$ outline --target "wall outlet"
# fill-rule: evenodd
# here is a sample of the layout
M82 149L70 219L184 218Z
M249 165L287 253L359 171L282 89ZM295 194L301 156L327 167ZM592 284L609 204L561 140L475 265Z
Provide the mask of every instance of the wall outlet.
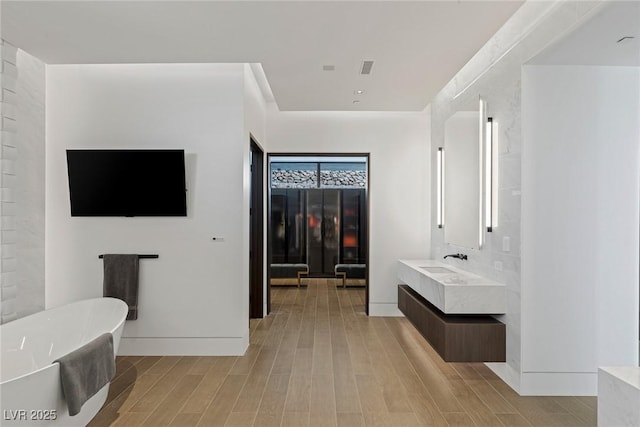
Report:
M494 261L494 269L498 271L503 271L503 263L500 261Z
M510 237L506 236L504 236L502 242L502 250L505 252L509 252L510 250Z

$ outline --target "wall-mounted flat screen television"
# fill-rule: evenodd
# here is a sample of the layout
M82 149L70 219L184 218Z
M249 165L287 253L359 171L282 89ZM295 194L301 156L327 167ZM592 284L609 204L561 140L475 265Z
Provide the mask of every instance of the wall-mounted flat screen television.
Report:
M184 150L134 150L102 149L93 150L79 149L69 149L67 153L67 160L69 183L71 212L71 216L187 216Z

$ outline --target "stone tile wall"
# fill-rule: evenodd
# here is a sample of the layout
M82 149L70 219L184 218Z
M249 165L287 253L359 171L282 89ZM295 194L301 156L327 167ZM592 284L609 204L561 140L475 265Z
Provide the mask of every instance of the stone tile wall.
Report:
M0 146L1 166L0 181L1 193L0 216L1 220L0 241L0 251L1 255L0 270L1 310L0 321L4 323L17 318L16 300L17 294L17 258L16 203L15 196L16 180L15 167L17 155L17 96L16 92L17 84L17 68L16 64L17 48L0 39L0 64L1 94L0 109L1 113L0 132Z

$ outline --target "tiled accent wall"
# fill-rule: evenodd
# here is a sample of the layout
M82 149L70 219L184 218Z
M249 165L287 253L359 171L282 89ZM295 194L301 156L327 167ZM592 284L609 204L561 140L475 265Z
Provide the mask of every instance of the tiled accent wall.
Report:
M0 216L1 220L0 245L1 258L0 267L1 278L0 289L1 310L0 321L4 323L17 318L16 302L17 298L17 262L16 255L17 251L16 210L15 190L16 184L15 166L17 155L17 97L16 93L17 81L17 69L16 65L17 49L3 40L0 40L1 58L1 70L0 74L1 82L1 121L0 125L1 165L0 179L1 195Z
M17 66L19 75L16 88L18 103L17 117L18 121L18 140L19 154L15 162L15 166L17 182L14 189L16 206L17 258L16 272L17 276L17 290L16 311L18 318L43 310L45 305L45 162L45 63L19 48L17 55Z
M0 321L4 323L44 309L45 303L44 272L44 212L45 136L45 63L4 41L1 41L1 124L0 141L1 167L1 203L0 207L1 227L0 234L1 310Z

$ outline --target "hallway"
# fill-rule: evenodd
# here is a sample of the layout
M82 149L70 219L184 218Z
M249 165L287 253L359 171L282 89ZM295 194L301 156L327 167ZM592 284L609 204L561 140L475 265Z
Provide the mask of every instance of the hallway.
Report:
M445 363L405 318L370 318L364 315L364 288L336 288L334 279L309 279L309 287L272 287L272 315L251 323L250 347L243 357L117 357L117 378L112 383L108 401L90 426L268 426L541 426L590 426L596 424L596 397L520 397L482 364Z

